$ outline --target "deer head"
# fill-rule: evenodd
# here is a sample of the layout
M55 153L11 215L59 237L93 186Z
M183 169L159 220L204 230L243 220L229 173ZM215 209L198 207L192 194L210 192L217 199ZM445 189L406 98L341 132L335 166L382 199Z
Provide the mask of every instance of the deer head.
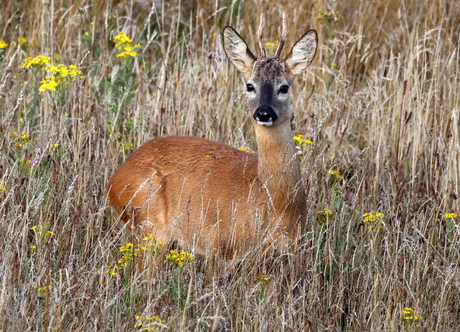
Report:
M262 13L258 34L258 43L260 51L260 57L256 58L243 38L231 26L226 26L223 31L223 45L228 58L245 77L247 90L248 104L253 113L252 118L256 125L270 127L275 127L290 122L292 116L289 105L289 91L295 77L306 69L313 61L317 48L317 34L315 30L309 30L297 41L286 58L281 59L281 53L286 40L286 18L283 13L283 23L279 30L279 43L273 58L266 58L266 51L262 40L264 25L264 18Z

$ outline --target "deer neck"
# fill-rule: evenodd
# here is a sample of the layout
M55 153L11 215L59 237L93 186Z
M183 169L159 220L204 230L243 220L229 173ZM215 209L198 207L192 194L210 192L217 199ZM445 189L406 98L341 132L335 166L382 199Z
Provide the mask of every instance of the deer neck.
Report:
M295 145L292 137L292 133L289 121L274 127L255 126L256 137L258 148L258 179L261 193L269 203L268 210L274 212L274 217L287 216L289 218L282 218L288 223L297 222L304 214L305 198L305 194L301 176L300 163L296 153Z

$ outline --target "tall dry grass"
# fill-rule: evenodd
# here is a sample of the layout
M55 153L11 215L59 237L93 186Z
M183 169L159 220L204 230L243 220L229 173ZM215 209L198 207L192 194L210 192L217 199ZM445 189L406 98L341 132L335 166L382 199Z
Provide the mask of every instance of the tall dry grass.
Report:
M460 324L460 219L448 223L441 217L447 213L460 213L458 198L460 179L460 65L459 43L460 5L458 1L360 1L248 2L234 1L158 2L144 1L0 1L0 38L10 45L0 51L0 181L0 281L0 324L2 331L126 331L153 328L145 318L143 327L134 327L138 316L157 316L165 321L155 327L172 331L446 331L457 331ZM269 23L265 40L274 42L282 10L289 16L289 45L311 27L319 30L321 47L309 72L298 78L293 93L294 131L314 142L301 156L308 197L308 230L297 250L268 262L256 251L228 270L220 259L199 257L179 270L164 261L155 279L133 268L122 270L116 278L106 272L122 256L118 248L133 239L105 202L105 185L116 168L134 149L149 138L174 134L204 137L233 145L255 148L253 133L244 104L244 79L228 64L221 46L220 32L226 24L236 27L255 50L256 20L262 10ZM64 94L37 91L45 73L20 68L25 57L48 55L54 63L75 64L85 77L68 87ZM124 61L115 55L113 36L121 30L142 46L133 60ZM383 213L383 223L368 230L362 215L372 211ZM405 306L414 309L421 318L412 325L400 319ZM324 10L342 15L335 24L316 20ZM335 214L324 225L318 222L317 213L326 208ZM260 273L274 277L267 285L252 279ZM29 44L19 45L17 37L27 38ZM328 174L339 170L341 177Z

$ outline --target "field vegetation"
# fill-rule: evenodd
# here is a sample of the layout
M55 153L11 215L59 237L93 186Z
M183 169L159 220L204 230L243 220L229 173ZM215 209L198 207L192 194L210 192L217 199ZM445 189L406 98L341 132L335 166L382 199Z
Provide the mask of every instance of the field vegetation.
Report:
M458 331L460 324L460 150L460 29L460 2L455 0L309 1L211 1L57 0L27 1L0 1L0 331ZM311 68L297 80L292 91L294 118L292 124L298 142L308 200L308 227L297 249L269 260L256 250L235 263L198 255L189 248L172 248L167 257L158 257L158 274L137 268L139 259L153 260L162 247L153 234L137 241L107 204L105 191L108 179L134 149L150 138L167 135L200 136L255 151L255 138L244 102L245 80L224 56L220 33L226 24L235 27L255 51L259 12L265 12L267 23L265 38L267 49L273 49L283 10L288 16L288 39L284 56L301 34L314 27L320 35L320 47Z

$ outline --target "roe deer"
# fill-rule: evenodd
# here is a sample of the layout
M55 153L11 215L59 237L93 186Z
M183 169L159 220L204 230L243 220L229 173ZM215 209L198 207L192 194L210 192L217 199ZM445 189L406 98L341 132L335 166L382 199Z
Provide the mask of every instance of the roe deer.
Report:
M282 26L279 30L279 43L273 58L266 58L266 51L262 41L264 22L262 14L258 34L258 43L261 55L259 59L255 57L242 37L231 26L226 26L222 32L224 49L228 58L245 77L249 110L255 129L258 154L244 152L227 145L204 139L188 137L168 137L156 138L146 142L125 161L108 182L108 193L110 202L122 219L144 236L150 233L164 243L174 240L202 254L218 254L230 258L240 257L259 244L273 245L278 249L287 248L302 231L306 222L306 198L298 159L291 129L292 114L289 102L290 87L295 77L306 69L312 62L317 48L317 34L315 30L307 31L297 42L284 60L280 58L286 37L286 20L284 14Z

